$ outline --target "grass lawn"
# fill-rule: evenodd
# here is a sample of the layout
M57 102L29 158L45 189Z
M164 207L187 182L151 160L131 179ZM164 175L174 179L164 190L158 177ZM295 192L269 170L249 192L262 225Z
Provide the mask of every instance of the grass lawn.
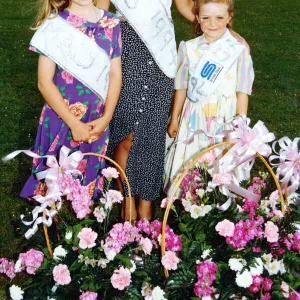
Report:
M278 138L285 136L292 138L300 136L300 86L299 82L300 56L300 39L299 35L300 21L299 15L300 9L300 1L290 0L236 0L236 11L234 25L234 29L244 37L250 45L255 68L256 76L253 92L250 102L250 110L249 115L252 120L252 126L258 120L263 120L268 128L275 133ZM27 149L33 145L40 112L43 102L36 86L37 55L28 51L28 44L33 33L28 29L34 19L36 1L9 0L0 2L0 34L1 38L0 49L1 62L0 67L0 125L0 153L1 157L17 149ZM12 225L12 220L18 217L27 208L27 204L17 196L30 173L31 160L23 155L5 165L0 162L0 257L12 257L19 249L23 239L14 236L17 232ZM174 18L177 34L177 41L191 39L191 25L174 12ZM4 287L9 282L1 276L0 281L0 299L5 299ZM13 281L15 284L23 278Z

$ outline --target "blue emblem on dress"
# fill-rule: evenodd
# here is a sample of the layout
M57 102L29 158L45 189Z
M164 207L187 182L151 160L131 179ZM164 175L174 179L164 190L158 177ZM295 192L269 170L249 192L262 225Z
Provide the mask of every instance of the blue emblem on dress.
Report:
M216 64L210 63L208 60L207 62L204 66L201 72L201 76L204 78L207 78L207 80L211 80L210 79L217 67Z

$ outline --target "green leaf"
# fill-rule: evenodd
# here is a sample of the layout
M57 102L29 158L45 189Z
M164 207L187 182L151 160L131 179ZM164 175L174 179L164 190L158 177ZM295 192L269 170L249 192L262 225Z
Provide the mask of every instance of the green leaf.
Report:
M47 117L43 120L46 122L48 122L50 119L50 117Z
M134 274L135 275L139 277L148 277L148 276L147 272L143 271L135 271Z
M46 122L44 125L44 128L49 128L49 126Z
M83 263L84 262L78 262L80 261L76 260L74 262L70 267L70 271L74 271L80 269L82 267Z
M77 90L81 90L83 87L81 85L77 85L76 88Z
M91 94L91 91L88 89L85 90L86 94Z
M179 227L180 232L187 232L188 230L188 228L186 224L182 223L181 224L180 222Z
M78 96L80 96L84 95L85 91L84 93L84 90L79 90L78 92Z

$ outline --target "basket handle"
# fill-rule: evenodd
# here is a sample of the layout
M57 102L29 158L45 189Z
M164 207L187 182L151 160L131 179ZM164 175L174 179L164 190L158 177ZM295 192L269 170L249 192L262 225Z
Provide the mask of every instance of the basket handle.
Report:
M236 143L230 142L223 142L212 146L204 150L191 161L184 169L182 175L178 178L176 178L171 187L171 192L168 198L168 202L164 216L162 228L161 252L161 255L164 256L166 251L166 227L171 207L173 201L172 200L178 188L187 174L190 169L194 166L199 159L207 153L217 148L222 147L232 146ZM279 181L276 176L272 169L268 163L264 158L264 157L257 153L257 157L263 162L268 169L272 176L274 180L279 193L281 204L282 213L284 214L284 200L281 187ZM165 277L169 277L168 270L164 269Z

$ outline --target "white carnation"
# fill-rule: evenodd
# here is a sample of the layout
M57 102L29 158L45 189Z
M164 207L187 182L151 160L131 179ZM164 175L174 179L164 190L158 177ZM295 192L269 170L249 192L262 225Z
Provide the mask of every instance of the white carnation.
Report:
M10 298L11 296L12 300L19 300L23 299L24 290L23 292L21 289L21 288L15 285L13 285L9 288L10 294Z
M59 261L63 259L61 258L65 258L67 254L67 252L60 244L59 246L55 248L53 254L53 258L55 261Z
M263 260L262 262L261 258L256 258L255 261L255 266L251 267L250 268L250 272L252 276L261 275L263 272Z
M243 259L230 258L228 263L231 270L235 271L239 271L238 272L242 270L246 265L246 261Z
M164 296L165 292L158 286L157 286L153 289L152 294L152 296L153 300L165 300L166 298Z
M236 283L239 287L248 288L253 282L252 276L250 272L246 270L242 273L237 273L236 278Z

